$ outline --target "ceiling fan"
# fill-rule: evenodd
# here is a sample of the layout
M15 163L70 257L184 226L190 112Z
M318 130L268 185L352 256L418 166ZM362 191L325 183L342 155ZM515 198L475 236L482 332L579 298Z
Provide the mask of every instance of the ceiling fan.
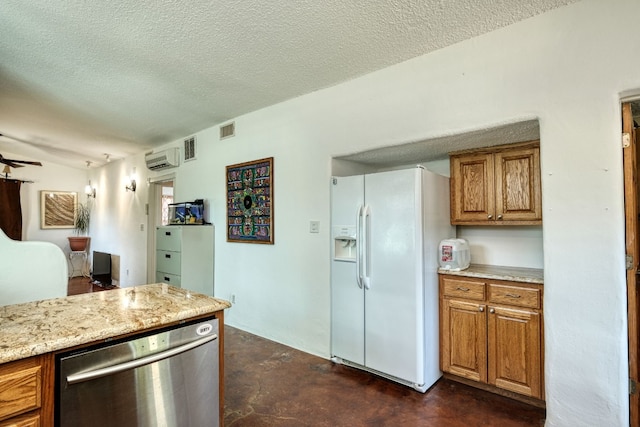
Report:
M0 163L1 163L14 168L22 167L26 165L29 165L42 166L41 162L28 161L24 160L8 159L4 157L0 153ZM0 137L3 136L11 138L7 136L0 133Z

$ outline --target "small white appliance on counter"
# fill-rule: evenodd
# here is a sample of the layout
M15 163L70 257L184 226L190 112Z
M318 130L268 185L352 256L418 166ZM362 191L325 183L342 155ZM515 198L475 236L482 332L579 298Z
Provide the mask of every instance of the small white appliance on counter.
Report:
M455 271L459 271L468 268L470 264L470 252L469 245L466 239L458 238L454 238L450 239L445 239L440 242L438 253L438 260L440 268Z

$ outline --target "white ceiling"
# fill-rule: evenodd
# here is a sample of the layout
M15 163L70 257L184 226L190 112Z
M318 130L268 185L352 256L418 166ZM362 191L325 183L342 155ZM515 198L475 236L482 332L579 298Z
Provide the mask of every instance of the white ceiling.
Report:
M577 0L369 0L365 1L317 0L280 1L236 0L219 1L99 0L92 1L2 0L0 7L0 129L0 153L4 151L83 168L87 159L101 165L107 152L113 160L147 150L264 107L349 80L371 72L496 29Z

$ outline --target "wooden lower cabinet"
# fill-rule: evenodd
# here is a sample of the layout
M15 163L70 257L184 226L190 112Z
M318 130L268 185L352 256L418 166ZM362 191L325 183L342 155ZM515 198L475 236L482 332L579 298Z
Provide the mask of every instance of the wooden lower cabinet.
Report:
M28 427L51 426L52 422L44 422L40 420L53 420L53 407L52 394L47 391L53 387L53 361L51 355L42 355L0 365L0 427Z
M461 278L440 274L440 338L441 342L440 355L442 372L535 399L544 400L543 374L542 286L503 281L490 281L483 279Z
M441 351L443 355L441 366L443 371L476 381L487 382L487 326L484 305L458 300L445 299L442 303L442 315Z

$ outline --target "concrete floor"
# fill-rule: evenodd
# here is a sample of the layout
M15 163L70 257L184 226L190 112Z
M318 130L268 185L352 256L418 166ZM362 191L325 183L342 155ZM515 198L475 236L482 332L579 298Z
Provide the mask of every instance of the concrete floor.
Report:
M225 403L224 418L226 427L295 426L333 427L338 426L398 426L471 427L476 426L519 427L544 425L545 410L448 380L442 379L425 394L362 371L333 363L231 327L225 326Z

